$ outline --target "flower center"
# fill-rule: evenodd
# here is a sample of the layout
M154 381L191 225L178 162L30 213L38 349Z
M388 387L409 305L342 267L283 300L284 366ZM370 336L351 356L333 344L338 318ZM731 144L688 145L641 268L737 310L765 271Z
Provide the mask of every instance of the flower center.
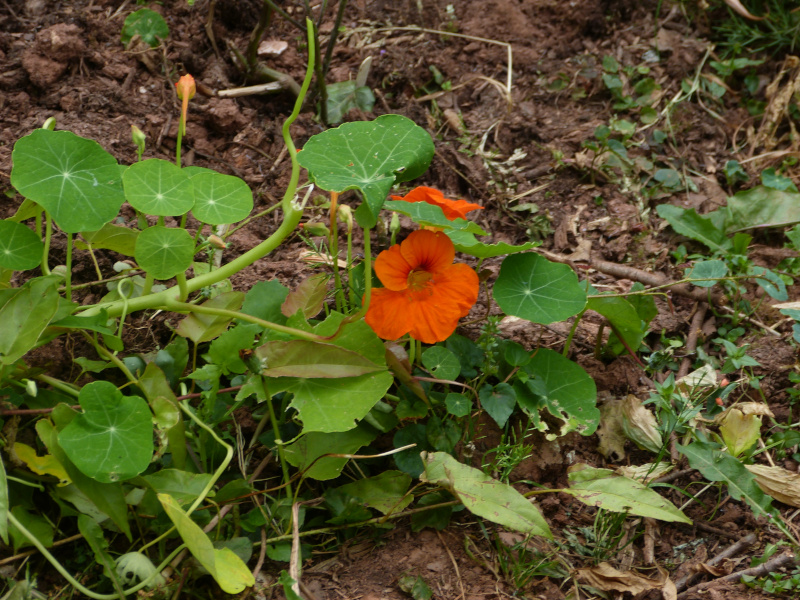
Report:
M421 291L426 288L433 277L433 274L425 270L412 270L409 274L407 280L408 288L413 291Z

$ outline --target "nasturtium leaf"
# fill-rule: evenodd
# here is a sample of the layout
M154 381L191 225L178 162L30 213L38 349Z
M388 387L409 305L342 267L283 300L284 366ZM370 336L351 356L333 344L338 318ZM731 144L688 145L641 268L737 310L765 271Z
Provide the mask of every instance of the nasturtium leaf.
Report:
M785 282L774 272L759 266L752 266L751 273L757 276L756 283L771 297L779 301L785 301L789 299Z
M377 365L359 353L331 344L306 340L292 340L288 341L269 341L255 350L256 356L266 365L261 374L270 377L336 378L355 377L369 373L386 370L385 366Z
M438 484L450 490L472 513L513 530L532 535L538 535L552 539L552 535L548 526L537 507L512 487L488 476L482 471L460 463L454 457L442 452L422 454L425 471L419 478L423 481Z
M695 441L685 446L677 445L678 451L686 456L691 467L698 470L707 480L714 482L723 482L727 484L730 496L736 500L744 500L756 515L770 514L775 510L771 505L771 500L756 483L755 476L745 468L741 461L727 453L720 450L718 445L707 442Z
M707 288L717 284L719 279L728 275L728 268L724 261L718 260L703 260L695 263L691 269L687 269L685 276L692 279L707 279L707 281L693 281L692 284L699 287Z
M453 220L447 220L441 207L425 202L410 202L399 200L387 200L384 204L383 208L408 216L419 225L429 227L437 227L445 230L447 234L458 232L470 237L474 240L474 235L488 235L485 231L474 222L460 218Z
M43 255L44 245L40 238L30 229L22 224L3 219L0 223L0 267L15 270L26 270L35 268L41 264Z
M191 236L185 229L173 228L158 225L147 228L139 234L135 246L135 257L138 264L156 279L168 279L180 273L184 273L191 265L194 254L194 242Z
M390 114L381 116L370 122L356 122L348 123L313 136L298 154L298 162L308 170L310 178L317 186L328 191L342 192L356 188L364 195L364 201L356 212L356 217L362 228L374 226L383 203L395 183L410 180L420 176L427 170L434 153L434 145L429 133L409 119L399 115Z
M21 287L0 291L0 321L3 325L0 329L0 364L12 364L35 347L46 327L58 312L60 300L57 289L60 278L56 276L49 276L31 279Z
M545 348L539 348L528 363L522 367L528 374L535 377L523 386L516 386L516 391L527 390L529 395L518 394L517 400L522 409L539 411L540 402L544 402L550 413L564 421L560 435L564 435L569 432L575 430L585 436L593 434L599 424L600 412L596 405L596 386L593 379L577 364L556 352Z
M539 242L529 242L516 246L501 242L490 244L483 243L477 240L473 234L466 230L444 229L453 242L457 252L467 254L482 259L508 255L529 250L542 244Z
M304 477L323 481L337 478L349 459L337 457L322 457L327 454L349 454L354 453L362 447L372 442L376 436L375 430L365 425L360 425L348 431L328 433L320 432L311 432L303 435L298 439L285 447L285 458L291 465L304 472Z
M328 379L318 378L310 379L290 377L278 378L270 382L270 392L275 393L282 391L292 392L293 396L290 407L296 409L303 424L303 431L338 432L350 430L380 401L394 381L389 371L337 379Z
M126 200L132 207L146 214L160 216L168 216L181 215L192 209L195 201L194 186L188 175L183 172L178 166L165 160L154 158L135 163L126 170L122 177Z
M82 388L78 398L82 411L58 435L59 443L71 461L85 474L98 481L106 483L126 480L144 471L150 463L154 449L152 415L145 401L137 396L124 396L111 382L97 381L88 384Z
M457 356L443 346L432 346L424 351L421 358L423 366L430 372L433 377L444 380L455 380L460 373L461 369L460 363Z
M635 515L671 522L693 523L688 517L670 502L655 491L638 481L615 474L612 470L592 468L585 465L577 465L578 469L573 467L569 475L570 488L561 491L570 494L585 504L614 512L625 512Z
M65 232L72 233L89 230L97 230L116 216L124 200L119 166L116 160L95 141L82 138L68 131L52 131L45 129L38 129L16 142L12 155L13 166L11 174L11 183L22 195L38 204L51 214L57 225Z
M516 394L513 387L506 383L499 383L495 385L485 384L479 389L479 397L483 408L495 421L500 428L504 427L516 406Z
M458 418L467 416L472 411L472 402L469 398L462 394L454 393L448 393L445 399L445 403L448 413Z
M158 498L168 516L175 526L180 536L191 553L198 561L213 577L225 593L232 594L237 594L241 592L247 587L255 584L254 578L247 566L233 551L228 548L216 549L211 541L199 526L184 512L176 501L169 494L159 494Z
M240 178L211 171L207 173L202 173L192 176L191 180L194 190L194 206L191 213L200 221L212 225L228 224L237 222L247 217L253 209L253 195L248 185Z
M563 320L580 312L585 308L587 300L586 294L573 270L567 265L554 263L535 253L509 255L503 262L493 290L493 295L499 306L506 314L519 317L536 323L547 324Z
M375 509L385 514L401 511L410 504L414 498L413 494L407 494L412 478L407 474L397 471L385 471L376 476L356 481L338 488L342 493L359 498L365 506Z
M121 30L121 41L126 47L135 35L139 35L141 39L151 47L155 47L159 44L159 40L165 40L169 34L169 28L165 20L160 14L149 8L142 8L133 12L126 17Z
M108 223L98 230L89 232L84 230L81 235L85 241L76 240L75 244L77 248L86 249L107 249L128 256L133 256L135 251L135 246L137 238L140 232L133 228Z

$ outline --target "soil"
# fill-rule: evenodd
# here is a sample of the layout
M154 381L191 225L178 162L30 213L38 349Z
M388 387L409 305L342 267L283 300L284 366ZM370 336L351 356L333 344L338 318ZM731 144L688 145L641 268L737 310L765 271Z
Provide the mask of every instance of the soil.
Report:
M327 81L352 80L365 58L373 57L368 83L378 98L372 113L348 113L347 120L370 119L385 113L404 114L432 133L437 151L430 170L417 182L485 206L477 221L498 240L516 244L541 239L543 251L566 257L583 266L596 288L624 291L633 283L586 268L587 255L674 277L669 252L688 240L673 234L655 214L655 203L668 202L706 212L724 203L730 191L722 173L739 130L754 123L735 101L715 108L721 119L696 103L683 102L673 114L674 140L663 160L692 172L697 191L644 200L617 181L591 178L583 143L614 116L613 100L601 81L603 55L614 55L621 64L639 65L655 43L655 32L670 41L660 60L648 65L667 98L679 91L681 79L694 74L708 44L706 19L688 20L680 8L694 3L621 0L433 0L417 1L357 0L348 4ZM145 157L174 158L179 109L174 83L182 72L194 74L199 92L191 103L184 149L185 162L240 176L254 189L257 213L278 202L290 174L280 130L295 101L290 92L222 99L216 92L247 84L226 47L245 48L261 7L257 0L167 1L150 5L164 16L171 30L167 41L156 49L122 46L119 33L125 18L136 7L126 0L4 0L0 5L0 185L9 192L13 142L54 116L58 127L96 140L124 165L137 161L130 126L138 126L148 137ZM315 600L408 598L398 584L402 575L422 576L437 598L471 600L518 597L552 600L576 597L576 579L537 576L517 587L502 570L497 548L519 540L462 512L446 530L413 533L406 522L335 548L331 556L319 551L305 564L304 596ZM742 569L779 535L736 500L727 499L714 514L696 503L687 511L699 526L658 524L654 558L677 578L749 532L757 532L758 542L729 561L726 570ZM521 491L533 489L526 481L552 488L566 487L566 469L576 461L602 467L618 466L597 452L597 439L572 434L553 442L534 438L535 451L511 475ZM647 395L654 384L630 356L603 362L592 355L600 321L587 317L578 329L572 355L594 378L601 396ZM787 374L798 358L789 343L775 344L755 327L749 339L769 405L781 421L791 417ZM258 281L275 278L292 287L308 272L297 256L305 245L296 239L234 278L234 287L245 291ZM286 19L276 16L264 39L288 42L286 50L264 62L299 82L304 75L303 37ZM543 499L539 505L558 538L593 524L595 511L562 494ZM673 294L670 304L662 300L647 343L686 335L698 302ZM68 380L77 376L71 357L92 354L80 341L66 338L32 355L30 362ZM541 326L505 320L500 331L525 345L563 348L570 323ZM125 343L130 350L146 352L169 341L171 324L136 315ZM230 256L246 251L275 230L277 216L257 220L231 237ZM722 584L687 597L738 600L761 598L761 592L736 584ZM774 268L782 256L781 241L759 234L755 263ZM291 129L297 148L322 128L310 105ZM281 596L270 584L281 565L266 561L257 598ZM497 444L499 433L486 424L474 441L479 456ZM77 252L75 282L92 281L94 270L87 254ZM334 27L335 3L324 3L320 29L325 40ZM629 445L621 462L640 465L649 458ZM636 540L627 563L643 569L642 540ZM725 319L708 315L702 345ZM778 55L759 69L767 79L781 69ZM589 558L568 554L568 570L591 566ZM3 217L13 214L21 199L11 197L0 208ZM108 273L117 257L100 253L101 269ZM214 7L212 29L219 55L205 28L210 7ZM411 30L410 26L459 33L462 37ZM298 19L302 13L301 2L293 2L285 10ZM536 205L534 212L512 210L524 201ZM500 261L488 261L483 266L496 276ZM677 491L664 492L678 506L684 501ZM772 324L767 302L758 316ZM619 568L626 558L614 555L607 560ZM477 335L478 324L460 330L465 335ZM79 298L88 305L102 288ZM777 328L784 339L791 336L789 324ZM65 250L63 239L55 242L56 257ZM636 598L661 598L655 589ZM477 305L475 318L493 308Z

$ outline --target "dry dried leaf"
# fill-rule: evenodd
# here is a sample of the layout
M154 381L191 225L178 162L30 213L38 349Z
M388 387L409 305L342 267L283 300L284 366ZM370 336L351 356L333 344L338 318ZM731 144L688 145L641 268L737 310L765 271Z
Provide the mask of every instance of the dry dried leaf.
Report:
M276 57L280 55L288 48L288 44L286 41L278 40L264 40L259 46L257 50L258 56L265 56Z
M659 452L663 445L662 437L659 431L656 419L652 412L646 409L636 396L629 394L621 401L620 406L622 413L622 427L625 435L639 447L655 453Z
M672 471L674 467L673 463L665 462L660 462L656 464L648 463L642 465L622 466L617 468L615 472L626 477L640 481L644 483L651 480L656 479Z
M750 448L760 439L761 421L760 416L753 414L744 414L738 407L726 410L721 419L720 429L720 433L727 447L729 453L734 456L738 456Z
M669 578L667 572L661 568L658 568L658 577L654 579L647 578L632 571L623 572L614 568L609 564L604 562L595 567L578 569L576 578L600 590L607 591L629 592L635 595L654 589L661 589L664 600L674 600L677 596L677 591L674 584Z
M774 467L762 465L745 465L748 470L755 475L756 481L759 487L767 494L773 498L785 504L796 507L800 507L800 474L785 469L781 467Z

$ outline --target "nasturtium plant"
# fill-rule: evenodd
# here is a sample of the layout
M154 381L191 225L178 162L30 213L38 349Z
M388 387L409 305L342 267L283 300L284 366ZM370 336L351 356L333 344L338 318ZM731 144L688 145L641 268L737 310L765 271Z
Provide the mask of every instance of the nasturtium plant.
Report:
M165 20L160 14L149 8L143 8L131 13L125 20L121 32L121 41L126 47L134 36L138 35L146 43L151 47L155 47L160 43L159 40L163 40L167 38L169 34L169 28Z
M0 267L15 270L25 270L32 269L40 265L42 260L44 245L39 237L30 229L24 225L8 220L1 220L0 225Z
M135 163L126 169L123 175L123 183L126 199L130 205L143 213L159 216L170 216L181 215L191 210L195 203L194 186L189 176L181 169L169 161L154 158Z
M188 270L191 265L194 254L194 242L190 234L185 229L173 228L157 225L146 229L139 234L136 241L134 255L139 265L156 279L168 279Z
M241 178L210 171L191 176L191 181L194 191L194 203L192 212L197 219L204 223L212 225L217 225L234 223L242 220L249 215L253 207L253 196L249 187Z
M83 138L67 131L51 131L47 129L38 129L16 142L12 154L11 184L25 197L35 202L50 214L60 228L67 233L77 233L83 231L96 231L116 217L125 198L123 191L119 166L116 160L95 141Z

